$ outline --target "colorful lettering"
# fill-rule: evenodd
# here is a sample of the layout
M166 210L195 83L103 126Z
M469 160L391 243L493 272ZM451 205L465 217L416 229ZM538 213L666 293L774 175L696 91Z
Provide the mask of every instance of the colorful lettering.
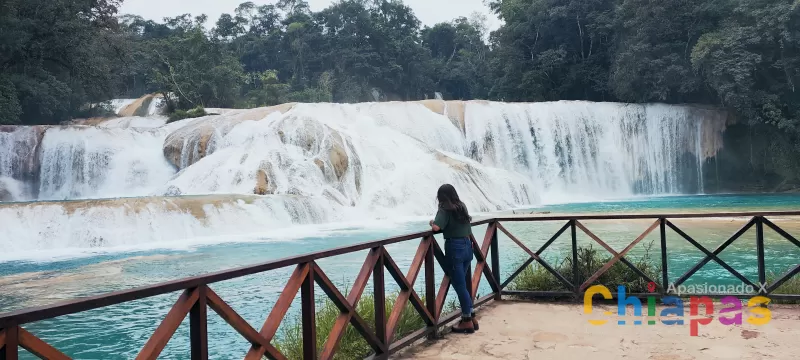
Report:
M724 325L742 325L742 305L741 301L737 298L732 296L727 296L721 299L721 303L725 305L733 305L730 307L720 309L720 316L719 321ZM733 312L737 313L731 318L722 316L727 313L735 313Z
M663 305L676 305L676 308L664 308L662 311L660 316L663 318L671 314L676 316L680 319L674 320L666 320L662 319L662 323L666 325L683 325L684 323L682 318L684 315L684 310L683 303L681 299L677 297L669 296L662 299Z
M656 313L656 308L655 303L656 305L655 297L649 295L648 300L648 317L655 319ZM656 320L648 320L648 325L654 325L656 324Z
M611 300L612 296L608 288L604 286L600 285L594 285L587 289L584 295L584 313L588 315L592 314L592 299L595 294L600 294L603 298L607 300ZM605 324L609 320L589 320L589 323L595 325L601 325ZM606 311L604 314L607 315L611 315L611 312Z
M699 326L711 324L714 317L714 301L707 296L698 297L693 295L689 300L690 310L690 336L699 336ZM720 299L719 322L724 325L741 325L743 318L743 301L733 296L727 296ZM661 322L665 325L684 325L684 303L678 296L668 296L661 299L664 306L660 314ZM757 296L750 299L747 304L749 313L747 323L755 325L763 325L768 323L772 316L770 311L766 306L772 301L768 298L763 296ZM628 305L633 307L633 316L639 319L634 321L634 325L642 325L642 302L637 296L627 296L626 286L618 286L617 299L618 309L617 313L621 317L627 316ZM608 288L602 285L595 285L587 289L584 295L584 313L590 316L593 312L593 296L599 294L606 300L614 299ZM657 324L656 296L647 296L647 325L653 325ZM591 325L605 325L609 320L588 320ZM617 320L618 325L626 325L626 320ZM699 313L701 305L705 309L704 314ZM604 311L604 315L609 316L613 313L609 311ZM729 286L735 290L737 288Z
M627 305L632 305L634 309L634 316L641 317L642 307L641 301L635 296L627 297L625 291L625 286L620 285L618 288L618 316L626 316L626 309ZM619 320L617 324L622 325L626 324L624 320ZM641 325L641 320L637 320L633 322L636 325Z
M761 305L768 305L772 301L768 298L761 296L757 296L752 298L748 302L748 308L749 312L754 314L763 315L763 317L758 317L748 316L747 322L754 325L763 325L767 323L771 320L771 311L767 308Z
M712 300L708 296L698 297L691 296L690 299L690 316L697 316L699 312L699 306L702 304L705 308L706 315L710 316L701 319L695 318L690 319L690 336L698 336L698 326L710 324L713 319L712 315L714 314L713 304Z

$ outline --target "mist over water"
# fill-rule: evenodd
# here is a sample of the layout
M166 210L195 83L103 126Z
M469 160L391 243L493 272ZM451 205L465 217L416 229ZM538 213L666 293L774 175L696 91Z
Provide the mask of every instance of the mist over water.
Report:
M148 116L115 118L92 126L14 127L0 128L0 201L76 200L50 203L11 203L0 206L0 221L13 237L0 236L0 246L21 251L110 248L252 232L257 226L284 227L299 224L430 216L435 210L435 191L442 183L452 183L473 212L489 212L542 204L625 198L633 196L695 193L702 190L702 162L714 149L724 117L717 112L684 106L575 102L554 102L525 104L429 101L412 103L296 104L250 110L208 109L214 115L166 124L166 119L148 110ZM135 200L91 201L86 199L144 197ZM122 99L114 105L120 109L136 102ZM212 195L216 198L193 198L188 195ZM256 199L245 201L236 197L245 194Z

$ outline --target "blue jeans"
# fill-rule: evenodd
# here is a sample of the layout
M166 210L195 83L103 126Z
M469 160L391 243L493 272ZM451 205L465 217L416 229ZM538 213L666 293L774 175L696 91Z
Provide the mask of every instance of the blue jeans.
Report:
M448 273L451 283L457 294L462 312L462 317L470 317L473 311L472 307L473 305L472 298L467 286L466 276L470 268L473 257L472 243L469 238L452 238L445 240L445 256L449 265Z

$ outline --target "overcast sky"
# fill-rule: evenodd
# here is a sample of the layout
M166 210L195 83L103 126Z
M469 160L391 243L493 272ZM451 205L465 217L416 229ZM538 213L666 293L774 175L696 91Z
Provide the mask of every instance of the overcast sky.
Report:
M120 13L125 14L136 14L145 18L159 21L166 17L171 17L187 13L194 15L204 14L208 15L211 24L215 23L219 16L223 13L232 13L239 4L248 0L124 0ZM489 10L482 0L404 0L404 3L411 7L416 15L424 25L430 25L451 20L461 16L469 17L473 12L480 12L487 15L487 24L490 31L496 29L501 23ZM335 2L334 0L307 0L313 11L319 11ZM275 0L252 0L257 5L268 4L278 2Z

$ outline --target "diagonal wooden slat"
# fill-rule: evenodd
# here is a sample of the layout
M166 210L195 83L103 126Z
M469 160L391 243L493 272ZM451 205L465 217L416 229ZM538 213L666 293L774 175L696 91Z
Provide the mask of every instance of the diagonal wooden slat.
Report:
M767 295L774 291L784 283L800 272L800 265L796 265L795 267L784 274L777 280L771 285L767 289Z
M555 233L552 237L535 252L536 255L539 256L557 239L568 229L570 229L572 223L573 222L569 221L561 227L559 231ZM535 259L531 257L526 261L504 281L500 284L500 288L504 289L530 265Z
M386 349L383 344L374 333L372 329L362 317L357 312L355 307L357 304L350 303L341 293L318 265L314 264L314 278L319 286L328 296L339 309L342 313L338 317L333 329L329 335L319 359L332 359L345 328L346 328L347 322L342 326L338 323L338 319L345 318L363 337L376 353L385 353ZM373 261L371 266L373 267L377 258ZM367 279L371 273L367 273L366 275Z
M447 263L442 250L436 241L434 240L431 245L436 260L444 270L444 275L437 293L435 304L435 313L434 315L437 322L438 322L446 300L447 292L449 291L450 283L450 279L448 273Z
M787 240L793 243L795 246L800 247L800 241L799 241L794 237L784 230L773 223L769 220L765 218L762 218L762 222L772 229Z
M267 356L272 359L283 360L287 358L279 352L270 342L259 333L244 319L234 310L210 288L206 288L206 292L208 306L222 318L228 324L248 341L253 345L264 347Z
M536 251L536 254L540 256L551 244L561 236L564 232L570 228L571 222L572 221L569 221L561 227L551 238Z
M355 280L351 290L347 296L347 301L355 307L359 301L364 291L370 280L370 276L380 256L380 251L377 249L371 249Z
M371 249L355 281L352 289L347 296L346 303L356 308L361 297L370 279L373 270L380 256L380 252L376 249ZM332 357L346 329L347 324L350 323L352 315L356 312L343 312L337 318L325 343L321 353L321 359L328 359ZM320 280L326 280L327 276L319 269ZM368 326L366 333L372 334L371 330ZM378 339L377 343L380 348L382 344ZM329 292L323 286L323 291ZM364 337L369 336L362 333ZM331 297L330 292L327 296Z
M619 255L619 253L603 241L591 231L587 228L581 223L576 221L576 226L581 229L584 233L595 241L599 244L615 257ZM633 271L639 276L643 278L648 282L655 283L650 277L639 269L634 265L627 260L624 256L620 256L619 261L625 265ZM662 285L656 284L657 287L662 287ZM660 227L660 219L659 222Z
M604 273L610 268L634 247L640 242L657 227L659 226L661 220L657 220L649 227L622 251L616 255L600 269L588 279L580 286L580 291L583 292L587 287ZM583 226L577 220L575 224L583 229Z
M449 290L450 284L450 280L448 275L444 275L437 293L436 300L436 308L435 319L438 321L441 316L445 303L447 294Z
M303 282L310 271L309 265L305 264L299 264L295 269L265 322L260 332L261 336L271 342L276 333L292 302L299 291ZM261 346L252 346L245 357L245 360L260 360L267 350Z
M147 342L135 359L140 360L149 359L153 360L157 359L159 355L171 338L174 333L188 314L192 307L197 301L199 297L199 290L195 289L191 292L188 288L182 294L175 304L172 307L164 319Z
M668 220L666 222L669 227L678 234L704 253L706 257L683 275L678 280L673 283L674 286L678 286L684 282L707 263L713 260L745 283L758 289L752 282L719 258L719 254L755 224L755 216L726 241L715 249L712 253Z
M409 299L423 262L428 251L430 251L431 246L429 237L426 237L421 241L407 274L406 278L411 285L410 289L401 290L396 300L387 322L387 337L392 340L401 315Z
M497 282L492 271L486 262L487 258L487 254L479 252L483 251L478 245L474 237L470 237L470 238L475 256L478 261L477 265L483 264L483 267L477 266L474 275L467 279L468 284L471 285L470 289L473 298L476 298L477 291L480 280L479 271L484 274L493 292L500 292L500 286ZM486 251L488 251L487 247Z
M6 332L5 329L0 329L0 349L2 349L5 345Z
M530 258L535 260L542 265L545 269L556 277L560 281L565 285L567 289L573 289L573 285L559 273L546 262L537 254L532 251L526 246L517 238L506 229L502 224L498 223L497 225L498 229L504 233L524 251L529 254Z
M483 273L486 266L486 257L494 234L497 228L497 222L492 222L487 227L482 246L478 249L473 249L477 259L476 267L473 274L472 279L471 295L473 299L475 299L481 278L481 273ZM470 239L474 248L477 243L474 236L470 235ZM493 276L489 276L486 278L490 278L494 281Z
M40 339L23 328L19 326L19 345L39 358L46 360L70 360L71 358Z
M408 280L402 273L389 254L384 250L383 255L386 268L390 274L401 287L401 291L408 289L410 294L410 300L412 304L419 313L428 326L436 325L432 314L428 312L424 304Z

